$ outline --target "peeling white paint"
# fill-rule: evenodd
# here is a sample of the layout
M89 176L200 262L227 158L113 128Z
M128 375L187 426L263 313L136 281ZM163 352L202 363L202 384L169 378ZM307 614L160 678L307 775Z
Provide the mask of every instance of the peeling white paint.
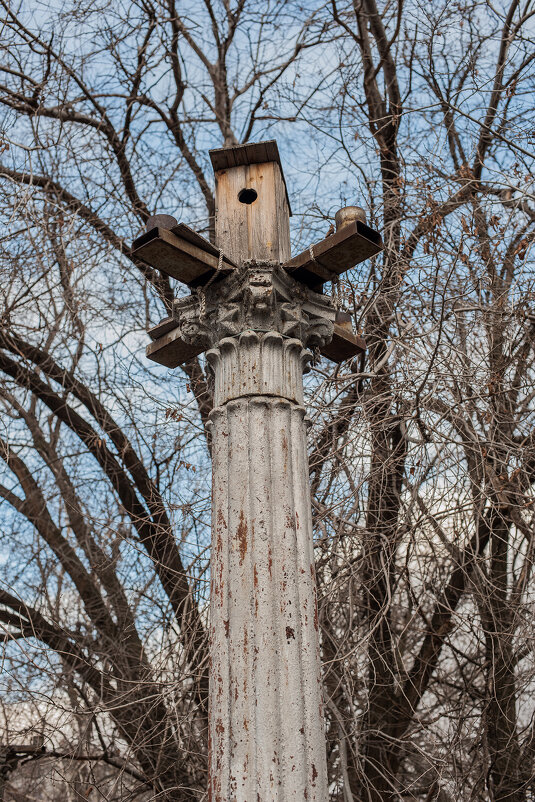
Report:
M210 772L211 802L327 802L327 775L319 657L305 413L302 402L302 372L308 356L299 340L285 338L275 331L260 334L251 331L225 339L209 353L214 374L217 404L211 416L213 443L213 520L211 576Z

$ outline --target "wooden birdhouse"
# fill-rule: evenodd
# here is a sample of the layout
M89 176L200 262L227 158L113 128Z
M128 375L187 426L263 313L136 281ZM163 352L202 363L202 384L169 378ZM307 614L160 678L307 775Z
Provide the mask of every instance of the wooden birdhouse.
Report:
M272 140L209 151L216 182L216 243L233 262L240 265L249 260L272 261L280 264L286 262L291 257L289 219L291 212L286 186L276 142Z

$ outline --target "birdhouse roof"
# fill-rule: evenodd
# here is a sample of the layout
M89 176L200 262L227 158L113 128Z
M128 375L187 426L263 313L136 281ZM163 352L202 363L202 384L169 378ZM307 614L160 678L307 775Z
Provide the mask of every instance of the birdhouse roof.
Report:
M284 183L290 217L292 215L287 187L281 162L277 144L275 139L256 143L248 143L236 146L210 150L209 153L214 172L236 167L268 162L274 162L278 164Z

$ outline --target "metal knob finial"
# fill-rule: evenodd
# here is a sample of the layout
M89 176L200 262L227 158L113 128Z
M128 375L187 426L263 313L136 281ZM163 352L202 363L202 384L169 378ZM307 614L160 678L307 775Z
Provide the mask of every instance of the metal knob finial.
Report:
M358 221L366 223L366 214L364 208L357 206L347 206L338 210L335 215L335 223L337 231L354 221Z
M150 217L149 218L146 223L146 231L148 232L155 228L162 228L170 230L174 228L178 224L176 219L173 216L165 214L157 214Z

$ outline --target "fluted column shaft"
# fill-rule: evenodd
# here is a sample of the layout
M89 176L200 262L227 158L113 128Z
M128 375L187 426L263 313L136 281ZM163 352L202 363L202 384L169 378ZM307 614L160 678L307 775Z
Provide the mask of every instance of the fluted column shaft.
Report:
M238 336L226 338L206 355L215 374L215 408L211 416L213 444L213 479L211 597L210 750L211 802L327 802L325 739L322 704L305 414L302 404L302 370L309 355L299 340L286 338L276 332L258 333L247 331Z

